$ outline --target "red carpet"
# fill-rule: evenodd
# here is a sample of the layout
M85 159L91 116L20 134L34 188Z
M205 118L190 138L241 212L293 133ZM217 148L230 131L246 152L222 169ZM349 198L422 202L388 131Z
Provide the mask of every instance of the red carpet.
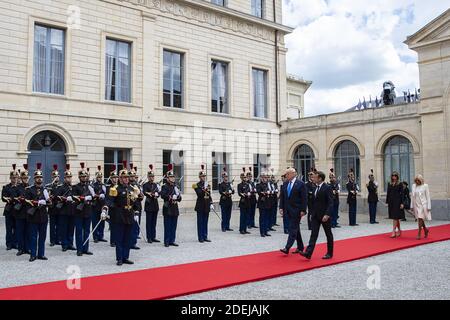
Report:
M49 299L53 300L102 299L114 300L131 299L136 300L163 299L195 293L256 281L277 277L346 262L431 243L450 239L450 224L430 228L430 234L428 239L416 240L417 230L405 231L401 238L391 239L388 234L382 234L336 241L335 246L335 257L331 260L321 260L322 255L326 252L326 244L319 244L316 248L313 258L309 261L297 255L284 255L278 251L226 258L129 272L81 278L81 290L67 290L65 281L61 281L9 288L0 289L0 300L24 300Z

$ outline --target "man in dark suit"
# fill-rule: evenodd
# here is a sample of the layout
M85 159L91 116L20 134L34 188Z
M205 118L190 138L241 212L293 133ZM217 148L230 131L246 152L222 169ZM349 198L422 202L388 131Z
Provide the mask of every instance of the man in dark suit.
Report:
M287 255L296 240L297 242L297 250L293 253L299 253L303 251L304 247L300 232L300 220L306 214L307 200L307 193L305 184L301 180L297 178L297 171L293 168L288 168L285 173L286 179L282 186L280 201L280 212L282 216L287 215L289 216L289 234L286 246L282 249L279 250Z
M324 182L325 178L325 173L319 171L314 174L314 179L317 186L315 190L312 209L311 224L312 230L309 244L305 252L299 252L304 257L310 260L313 253L321 225L323 226L327 239L327 253L322 259L331 259L333 256L333 237L331 229L331 216L333 208L333 193L331 187Z

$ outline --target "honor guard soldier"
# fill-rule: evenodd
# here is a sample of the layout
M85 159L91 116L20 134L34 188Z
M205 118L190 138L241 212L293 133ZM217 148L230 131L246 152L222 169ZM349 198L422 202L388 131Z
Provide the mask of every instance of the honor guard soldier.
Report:
M139 194L138 201L135 202L134 207L135 212L137 212L138 218L133 225L133 234L132 241L130 249L137 250L141 249L137 246L137 241L140 237L139 236L140 232L142 208L142 201L144 198L139 183L138 185L137 171L137 167L133 166L132 162L131 164L130 162L129 181L130 185L139 189L140 193Z
M199 177L200 181L193 185L193 189L195 190L197 197L195 208L195 210L197 213L197 227L198 239L200 243L207 242L211 242L208 238L208 225L209 215L211 208L212 203L211 192L211 187L208 183L206 179L207 175L204 169L204 165L201 165L201 170L199 173Z
M178 202L182 201L182 198L179 190L175 183L175 177L173 171L173 165L169 163L168 167L168 171L166 174L166 182L163 186L161 192L161 197L164 201L163 209L164 227L164 243L165 247L174 246L179 246L175 243L176 235L177 224L179 213Z
M333 206L331 214L331 227L334 228L340 228L339 223L338 225L339 213L339 203L340 185L335 176L333 167L330 169L329 178L329 185L331 188L333 195Z
M107 182L106 189L106 197L108 197L110 188L115 187L117 187L118 183L119 177L116 170L116 166L114 165L113 165ZM110 245L111 247L115 247L114 234L113 230L114 224L111 220L112 219L108 219L110 235ZM109 207L108 213L109 217L114 217L116 208L115 209L114 202L111 202L111 204Z
M271 231L275 231L276 230L272 228L275 226L279 226L277 223L278 200L278 195L279 191L278 182L275 178L275 176L272 167L269 183L269 187L270 187L272 192L271 195L272 207L271 218L269 226L270 226L269 230Z
M52 247L56 244L57 245L61 245L58 235L58 211L56 207L56 202L54 196L58 187L60 180L60 175L58 169L58 165L54 163L53 168L51 174L52 182L44 187L48 192L50 196L51 201L48 205L49 223L50 246Z
M249 183L251 196L250 197L250 208L247 225L248 228L258 228L255 224L255 218L257 201L256 196L257 193L256 186L255 182L253 180L252 167L248 167L249 171L247 173L247 183Z
M307 206L308 210L307 215L307 219L308 229L311 230L311 217L313 209L314 194L316 187L316 186L313 180L313 177L316 171L316 169L315 168L311 168L311 170L308 175L308 182L306 183L307 197L308 195L307 202Z
M109 212L113 228L112 228L116 251L116 257L117 265L120 266L123 264L131 264L135 263L129 260L130 248L132 240L132 234L133 224L137 221L138 217L137 213L135 210L135 202L139 201L140 190L134 186L130 185L129 180L129 172L127 169L127 164L125 160L123 163L123 168L119 173L119 181L118 185L112 186L109 189L106 199L106 204L103 209L102 214L102 220L106 220ZM109 208L114 208L113 215L109 210Z
M17 239L15 211L14 206L19 196L18 180L19 176L18 172L16 170L16 164L11 165L13 169L10 173L10 183L4 186L3 187L1 196L2 200L5 204L3 215L5 216L6 238L6 244L7 250L11 250L14 248L18 248L17 244Z
M355 181L354 169L350 169L348 176L348 181L346 185L346 186L348 193L347 199L347 203L349 207L349 225L352 226L359 226L356 222L357 198L358 191L358 187Z
M37 163L37 168L34 174L34 185L26 188L25 193L25 198L27 210L27 220L30 230L29 234L30 262L36 261L36 258L40 260L48 260L45 256L45 243L47 231L48 219L47 206L49 198L49 194L45 189L43 183L43 173L41 170L41 163Z
M97 226L93 233L94 243L103 242L108 242L104 238L104 233L105 221L101 220L101 215L102 209L105 204L106 191L106 187L103 181L103 174L101 170L101 166L99 165L95 174L95 182L91 185L94 191L94 195L92 211L93 211L92 216L92 227L93 229Z
M76 250L74 246L75 213L74 210L73 187L72 184L72 173L70 169L70 164L66 164L66 168L64 172L64 180L62 184L58 187L55 194L56 202L56 208L58 211L59 216L58 219L58 225L59 239L61 242L62 251L65 252L68 250Z
M271 188L270 189L270 184L268 180L268 176L267 172L263 171L260 175L260 182L256 186L257 191L258 195L258 200L257 205L259 209L259 223L260 233L261 237L272 236L268 232L270 228L270 224L272 212L272 208L273 202L271 198L273 192Z
M230 229L230 223L233 203L232 201L232 197L235 192L232 181L230 184L228 174L224 166L222 176L222 181L219 185L220 200L219 204L221 208L221 214L222 218L221 225L222 232L233 231L233 229Z
M80 182L73 187L73 194L72 196L75 201L75 232L77 256L82 256L83 254L92 255L93 253L89 251L89 242L90 228L92 216L92 204L95 194L93 189L89 182L89 174L85 167L85 163L80 163L81 168L78 173L79 181Z
M379 200L378 195L378 184L375 180L374 174L373 173L373 169L371 169L371 173L369 176L369 181L366 186L368 191L368 198L369 210L370 224L379 224L376 220L377 208L377 204Z
M18 185L18 198L14 206L15 211L16 235L18 246L17 257L25 253L30 254L29 245L29 228L27 220L27 208L25 204L25 191L29 184L29 179L28 164L23 164L23 169L21 172L19 169L20 178L20 182Z
M160 185L154 182L155 177L152 164L149 165L149 170L147 173L147 177L148 181L143 185L143 192L146 198L145 203L144 209L146 214L146 235L148 243L157 243L161 242L156 238L156 227L159 208L158 198L160 197L161 189Z
M239 230L241 234L251 234L247 230L248 222L250 218L251 212L251 205L252 189L250 185L247 180L247 176L245 172L245 168L243 168L243 172L240 174L241 182L237 187L238 193L240 197L239 205L240 211L240 225Z

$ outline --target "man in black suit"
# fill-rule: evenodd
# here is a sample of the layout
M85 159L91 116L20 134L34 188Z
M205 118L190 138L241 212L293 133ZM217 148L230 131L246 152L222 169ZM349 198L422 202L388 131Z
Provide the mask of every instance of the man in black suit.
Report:
M331 187L324 182L325 178L325 173L319 171L314 174L314 179L317 186L314 193L311 221L312 230L309 244L305 252L300 252L300 255L308 259L311 259L318 236L321 224L323 226L327 239L327 253L322 259L331 259L333 256L333 237L331 229L331 217L333 206L333 193Z
M288 168L285 173L286 179L282 186L280 201L280 212L282 216L288 215L289 219L289 234L286 246L282 249L279 250L287 255L296 240L297 242L297 250L293 253L299 253L305 250L300 232L300 220L306 214L307 200L307 193L305 184L301 180L297 178L297 171L293 168Z

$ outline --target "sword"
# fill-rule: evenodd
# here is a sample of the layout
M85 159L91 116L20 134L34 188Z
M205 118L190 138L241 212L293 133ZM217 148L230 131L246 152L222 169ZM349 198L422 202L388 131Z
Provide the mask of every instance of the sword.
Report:
M222 220L220 216L216 211L214 207L214 205L211 205L210 207L219 219L221 222Z
M100 219L96 226L94 228L89 235L83 244L82 247L84 247L89 240L91 236L95 231L98 227L102 221L105 221L101 219Z
M143 233L140 225L138 220L135 220L136 224L137 223L139 230L139 234L141 235L145 242L147 242L147 240Z

